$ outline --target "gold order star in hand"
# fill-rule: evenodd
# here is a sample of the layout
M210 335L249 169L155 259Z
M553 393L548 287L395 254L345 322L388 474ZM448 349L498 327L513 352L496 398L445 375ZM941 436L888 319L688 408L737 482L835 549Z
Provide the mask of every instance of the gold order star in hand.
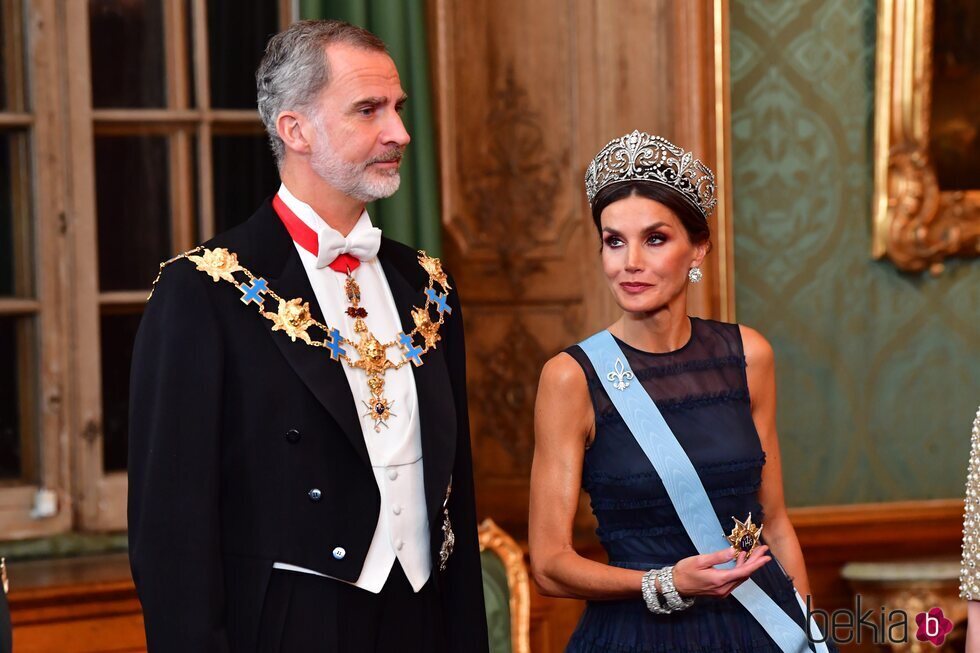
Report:
M441 262L438 258L430 257L423 251L420 251L418 259L421 266L429 275L431 279L440 284L445 292L451 291L451 287L448 283L447 276L443 270Z
M313 344L306 330L315 323L310 314L308 302L302 302L301 297L287 301L280 299L277 313L267 312L262 312L262 315L274 322L273 331L283 330L294 343L298 337L308 344Z
M440 324L432 322L428 308L422 307L412 309L412 317L419 334L425 339L426 350L436 348L436 344L441 338L438 333Z
M752 515L749 513L747 520L742 522L732 516L732 518L736 524L731 533L727 538L736 552L736 554L741 551L750 555L758 545L763 526L756 526L752 521Z
M212 250L204 249L202 256L187 256L188 259L196 264L196 269L205 272L216 282L222 279L236 284L233 273L243 269L238 263L237 255L223 248L217 248Z

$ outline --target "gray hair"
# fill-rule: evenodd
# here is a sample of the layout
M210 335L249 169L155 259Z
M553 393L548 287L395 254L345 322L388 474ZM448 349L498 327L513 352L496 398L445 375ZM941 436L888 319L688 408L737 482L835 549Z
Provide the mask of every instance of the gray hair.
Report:
M303 20L295 23L270 39L256 74L258 111L268 134L277 165L281 165L285 152L285 146L276 129L276 122L280 113L287 110L307 111L314 105L316 98L330 81L330 69L324 49L330 44L341 43L364 49L388 53L387 47L381 39L367 30L339 20Z

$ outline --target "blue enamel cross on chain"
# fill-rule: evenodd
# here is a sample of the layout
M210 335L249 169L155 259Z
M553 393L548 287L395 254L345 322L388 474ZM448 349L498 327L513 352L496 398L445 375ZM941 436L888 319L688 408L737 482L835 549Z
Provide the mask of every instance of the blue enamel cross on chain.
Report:
M415 345L412 337L404 333L400 333L398 336L398 341L404 349L404 355L405 359L409 360L417 367L422 365L421 355L425 352L423 349Z
M428 299L436 305L436 308L440 314L445 313L452 314L452 308L447 305L448 294L438 294L433 288L427 288L424 293Z
M251 287L245 283L239 284L239 289L243 294L240 300L247 305L253 301L261 307L264 301L262 295L268 291L267 283L264 278L258 278L254 278Z

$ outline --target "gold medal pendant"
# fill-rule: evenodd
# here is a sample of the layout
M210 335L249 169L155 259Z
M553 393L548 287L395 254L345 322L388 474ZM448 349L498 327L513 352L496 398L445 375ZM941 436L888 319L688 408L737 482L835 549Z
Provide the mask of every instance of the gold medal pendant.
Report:
M353 362L351 366L364 370L368 378L367 383L372 396L370 402L363 402L368 410L362 417L371 417L374 421L374 430L380 433L382 425L388 427L387 420L394 415L391 411L394 402L387 399L383 396L385 382L383 376L388 369L396 366L387 357L387 347L383 346L367 329L362 320L358 318L355 323L355 330L360 332L360 341L354 345L359 357L357 361Z
M372 394L372 398L370 402L362 402L369 410L361 416L364 417L371 417L374 421L374 430L379 433L382 425L388 428L387 419L398 416L390 411L394 401L383 398L384 380L380 377L369 377L368 384Z
M350 305L345 313L354 319L354 330L360 340L356 343L346 341L358 352L358 360L352 363L352 366L363 370L367 376L367 384L371 394L371 400L362 402L368 410L361 416L372 418L375 432L380 432L382 426L388 428L388 420L396 415L390 411L395 402L384 397L384 375L388 369L396 367L387 357L387 350L390 345L381 344L368 329L364 321L368 314L366 310L360 306L360 288L349 270L345 286L345 291Z

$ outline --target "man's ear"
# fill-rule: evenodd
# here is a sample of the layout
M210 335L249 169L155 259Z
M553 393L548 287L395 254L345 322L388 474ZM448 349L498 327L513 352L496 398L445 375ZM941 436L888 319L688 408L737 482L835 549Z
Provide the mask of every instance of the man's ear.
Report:
M300 154L309 154L313 151L310 140L312 129L312 125L305 115L292 111L283 111L278 116L276 122L276 129L286 148Z

